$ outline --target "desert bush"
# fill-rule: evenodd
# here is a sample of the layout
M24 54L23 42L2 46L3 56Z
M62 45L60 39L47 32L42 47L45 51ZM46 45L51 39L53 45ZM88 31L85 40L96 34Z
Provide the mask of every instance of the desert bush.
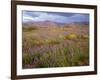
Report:
M46 38L45 43L50 44L59 44L60 43L59 39L47 39Z
M59 39L63 40L63 39L67 38L63 35L59 35Z
M67 34L66 36L65 34L65 39L77 39L78 35L76 34Z

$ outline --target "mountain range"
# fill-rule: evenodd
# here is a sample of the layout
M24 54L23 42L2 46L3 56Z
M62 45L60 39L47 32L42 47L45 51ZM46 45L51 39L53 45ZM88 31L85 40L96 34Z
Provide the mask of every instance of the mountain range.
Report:
M88 26L89 24L89 22L76 22L66 23L68 22L64 23L60 23L49 21L39 21L41 22L37 21L39 22L32 22L22 23L23 27L27 26L32 27L32 26L41 27L59 27L72 26Z

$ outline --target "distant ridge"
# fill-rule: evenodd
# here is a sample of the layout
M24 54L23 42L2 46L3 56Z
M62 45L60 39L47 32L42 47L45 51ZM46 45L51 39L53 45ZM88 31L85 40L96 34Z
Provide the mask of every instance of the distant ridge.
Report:
M89 22L76 22L66 23L68 22L64 23L59 23L50 21L46 20L48 21L42 21L34 22L36 21L32 22L34 21L30 22L23 22L23 24L22 22L23 26L28 26L31 27L29 26L33 27L31 26L44 27L58 27L71 26L81 26L79 25L84 26L89 26Z

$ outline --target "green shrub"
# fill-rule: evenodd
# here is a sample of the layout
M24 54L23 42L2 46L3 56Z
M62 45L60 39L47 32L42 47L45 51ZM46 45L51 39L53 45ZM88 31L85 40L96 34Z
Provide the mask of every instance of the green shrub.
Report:
M24 53L23 56L22 60L23 58L23 64L25 65L33 63L31 62L34 61L34 56L32 54L28 53Z
M84 64L88 63L89 56L88 53L84 53L79 49L76 48L74 55L72 57L72 65L76 66L80 65L84 65Z
M63 35L59 35L59 39L64 40L65 38L65 36Z
M49 39L45 40L45 43L50 44L59 44L61 42L59 40L55 39Z
M77 37L77 34L67 34L65 37L65 39L77 39L78 35Z
M27 46L27 52L29 52L28 49L30 48L29 45L31 45L38 44L34 41L39 41L39 45L40 43L44 43L42 44L48 47L46 48L41 48L40 51L38 51L33 54L29 53L25 53L25 55L23 52L23 64L24 66L27 65L27 64L32 66L33 65L33 67L39 68L54 67L61 67L76 66L85 65L89 63L88 60L89 62L89 56L88 52L89 54L88 45L87 46L88 42L82 43L83 40L79 40L78 42L74 42L73 44L73 42L65 44L60 43L60 40L54 39L41 40L41 41L31 38L27 38L27 40L23 43L27 45L24 45L26 48ZM53 49L53 46L55 45L49 45L52 44L54 44L59 45L55 47L57 48ZM75 39L76 38L75 36L71 36L70 40L71 39ZM30 44L27 42L31 41L31 43ZM36 64L32 64L33 63L34 63Z

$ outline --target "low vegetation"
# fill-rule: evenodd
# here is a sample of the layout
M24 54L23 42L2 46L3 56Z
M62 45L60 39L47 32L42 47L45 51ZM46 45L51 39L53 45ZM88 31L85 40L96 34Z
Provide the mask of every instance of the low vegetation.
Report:
M23 63L23 68L39 68L56 67L60 67L77 66L82 66L89 65L89 41L88 43L89 38L88 33L82 34L78 34L73 31L72 33L72 31L69 33L65 34L65 32L67 32L67 28L65 28L66 30L62 29L64 30L59 29L59 27L56 28L58 28L54 33L53 31L48 29L46 31L46 28L42 28L42 29L38 27L38 29L34 27L35 28L31 27L27 28L29 27L25 28L23 28L23 35L22 35L23 37L22 42L23 48L22 52L23 51L22 59Z

